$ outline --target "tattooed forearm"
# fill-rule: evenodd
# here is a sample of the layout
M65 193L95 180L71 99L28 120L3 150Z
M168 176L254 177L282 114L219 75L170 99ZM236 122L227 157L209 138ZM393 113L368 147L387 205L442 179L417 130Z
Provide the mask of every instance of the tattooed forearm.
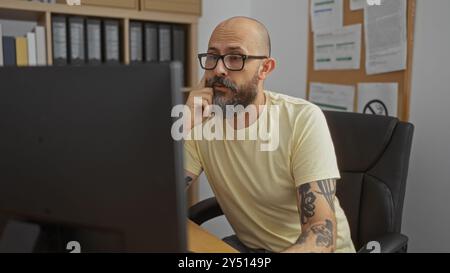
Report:
M333 179L328 179L330 180L326 180L318 181L317 183L320 190L320 192L315 192L322 195L323 195L333 211L334 212L335 211L334 202L334 197L336 193L336 181Z
M335 250L336 238L336 222L334 213L335 211L334 203L336 191L336 181L332 179L313 182L298 186L298 196L301 227L301 233L294 245L284 252L308 252L312 251L316 252L332 252Z
M193 179L191 177L187 176L186 178L185 176L186 187L189 187L193 181Z
M323 247L330 247L333 243L333 224L329 219L325 220L325 224L322 223L313 225L310 229L303 231L296 242L296 244L304 244L311 235L315 235L316 237L316 246Z
M333 222L327 219L324 224L318 224L311 227L311 231L317 236L316 241L316 246L321 247L327 247L327 248L332 246L334 242L333 241Z
M314 203L316 199L316 197L312 191L311 192L311 188L310 184L304 184L299 187L299 192L301 199L300 210L301 208L301 222L302 224L306 224L308 222L308 218L310 218L314 216L315 205Z

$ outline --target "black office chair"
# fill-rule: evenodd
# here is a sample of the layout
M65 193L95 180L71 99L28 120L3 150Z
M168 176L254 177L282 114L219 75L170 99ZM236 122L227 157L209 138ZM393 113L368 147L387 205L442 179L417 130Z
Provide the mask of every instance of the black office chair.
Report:
M337 195L349 222L352 239L356 249L361 253L374 251L371 241L380 242L381 253L394 253L407 251L408 238L400 233L401 229L403 204L414 128L412 124L401 122L397 119L371 115L365 115L353 113L325 112L326 117L335 147L339 167L341 171L341 178L337 184ZM224 213L214 197L202 201L190 208L189 212L190 218L199 225Z

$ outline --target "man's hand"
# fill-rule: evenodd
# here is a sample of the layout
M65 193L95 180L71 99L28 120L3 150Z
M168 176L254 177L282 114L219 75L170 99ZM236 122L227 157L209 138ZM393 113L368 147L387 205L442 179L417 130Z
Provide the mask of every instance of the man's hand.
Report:
M337 236L334 201L336 190L336 181L332 179L309 183L299 186L297 190L299 212L302 232L294 245L284 251L286 253L325 253L334 252L336 245L336 234Z
M205 87L206 79L205 81L205 76L203 76L200 82L190 93L186 103L186 106L188 106L190 111L190 129L188 126L189 131L196 126L204 121L203 116L204 111L207 109L207 106L212 105L213 91L213 90L214 89ZM202 115L202 119L195 119L195 107L194 100L197 96L198 97L202 99L202 109L201 113L197 113Z

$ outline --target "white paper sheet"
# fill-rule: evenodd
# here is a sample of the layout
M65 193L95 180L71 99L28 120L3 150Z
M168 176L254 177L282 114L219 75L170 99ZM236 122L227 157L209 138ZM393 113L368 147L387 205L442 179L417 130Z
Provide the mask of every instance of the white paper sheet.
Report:
M316 83L312 82L310 85L310 96L309 100L324 110L340 111L345 112L354 112L355 87L351 85L340 85L320 83Z
M319 31L330 30L335 28L339 28L343 26L343 0L312 0L310 13L312 28L313 32Z
M368 114L375 114L379 115L397 117L398 115L398 83L358 83L358 112Z
M355 25L345 26L345 27L331 31L314 33L314 70L331 70L354 69L360 69L361 43L361 33L362 27L360 23Z
M407 53L407 39L406 10L407 4L406 0L381 0L381 5L374 5L370 6L365 2L364 10L366 53L366 70L369 75L377 74L402 70L406 69Z
M364 3L367 1L365 0L350 0L350 8L352 11L364 9Z

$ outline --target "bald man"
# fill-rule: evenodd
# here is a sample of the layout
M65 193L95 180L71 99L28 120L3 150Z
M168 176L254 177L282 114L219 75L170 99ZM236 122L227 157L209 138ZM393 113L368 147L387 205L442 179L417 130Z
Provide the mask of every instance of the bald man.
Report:
M194 114L196 98L201 101L204 118L194 119L192 114L189 129L203 128L207 120L219 117L224 120L226 130L233 130L233 135L240 130L244 132L267 121L279 131L279 143L277 148L267 152L261 149L261 140L198 139L185 141L185 171L188 184L195 182L204 171L217 200L236 235L224 239L227 243L242 252L356 252L351 240L348 222L336 196L336 180L340 178L333 145L324 115L318 107L304 100L264 90L264 83L276 66L276 61L271 56L271 45L269 33L263 24L254 19L243 17L233 17L219 24L211 35L207 52L199 55L200 65L205 71L200 87L190 93L186 105ZM254 107L256 114L253 118L245 112L234 111L230 116L226 111L230 106ZM219 107L225 115L210 115L209 106ZM240 128L235 118L244 114L244 128ZM276 105L277 111L268 111Z

